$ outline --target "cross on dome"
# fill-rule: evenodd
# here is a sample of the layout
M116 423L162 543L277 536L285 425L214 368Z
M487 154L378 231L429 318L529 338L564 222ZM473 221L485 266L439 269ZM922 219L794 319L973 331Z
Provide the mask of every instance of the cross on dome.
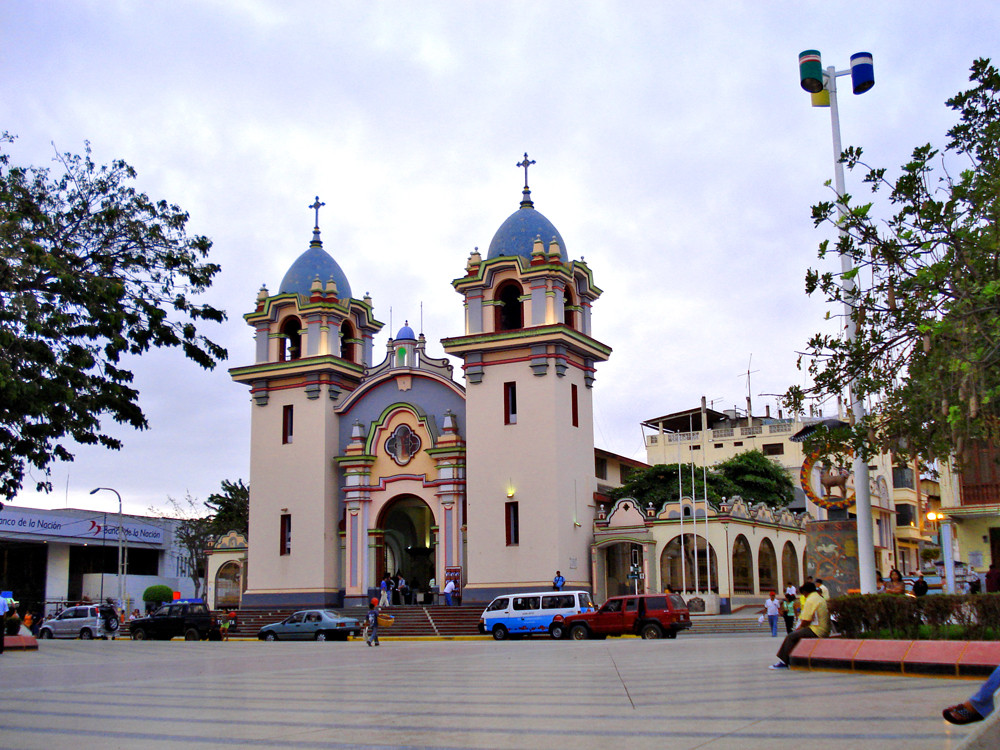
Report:
M535 160L529 160L527 153L525 151L523 161L518 163L516 166L523 167L525 174L525 183L524 185L525 189L528 189L528 167L535 164Z
M321 202L316 195L315 202L308 207L315 210L315 224L314 228L318 230L318 217L320 208L326 205L325 202Z

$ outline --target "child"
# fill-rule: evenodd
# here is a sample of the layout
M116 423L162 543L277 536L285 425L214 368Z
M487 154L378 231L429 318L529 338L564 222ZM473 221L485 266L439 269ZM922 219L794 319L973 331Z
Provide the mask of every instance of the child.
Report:
M378 619L379 611L378 607L379 601L372 597L369 604L369 610L367 614L367 622L368 636L365 641L370 648L372 645L379 646L378 633Z

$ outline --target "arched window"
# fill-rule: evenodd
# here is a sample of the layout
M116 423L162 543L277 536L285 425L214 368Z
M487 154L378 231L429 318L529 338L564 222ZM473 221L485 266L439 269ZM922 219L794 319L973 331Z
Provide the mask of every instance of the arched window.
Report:
M353 327L349 321L345 321L340 328L341 358L348 361L357 362L356 354L357 348L354 342L355 336Z
M281 334L278 361L295 360L301 357L301 321L296 317L289 317L282 324L280 330Z
M733 585L733 592L737 594L754 594L754 585L752 569L752 555L750 546L745 536L739 534L734 541L732 553Z
M522 292L521 286L515 281L506 281L498 289L494 299L499 303L495 306L496 314L496 331L515 330L523 328L523 309L521 300Z
M784 585L790 583L798 587L800 579L799 575L798 556L794 546L791 541L786 541L783 547L782 558L782 573L784 577Z
M575 303L572 291L567 286L564 292L564 324L571 329L579 330L579 326L577 320L577 313L575 309Z
M758 571L759 589L762 593L772 590L779 591L778 579L777 559L774 547L770 539L764 538L761 543L758 552Z

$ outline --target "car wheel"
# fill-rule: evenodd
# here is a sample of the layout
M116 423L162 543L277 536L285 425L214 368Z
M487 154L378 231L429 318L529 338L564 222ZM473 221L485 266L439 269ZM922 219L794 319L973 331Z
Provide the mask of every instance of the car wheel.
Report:
M508 631L503 625L499 625L499 624L494 626L491 632L494 640L499 641L505 640L508 636Z
M572 626L569 632L569 635L572 640L586 640L589 636L589 631L586 625L582 624L577 624Z
M135 628L130 630L131 639L139 641L146 640L148 636L146 632L143 628Z
M313 638L317 641L327 641L328 639L327 634L322 631L318 631Z
M272 642L278 640L276 634L272 632L269 632L265 634L264 639L266 641Z
M663 637L663 630L657 623L647 623L640 629L640 634L643 639L658 639Z
M89 640L93 639L93 634L90 629L84 628L80 633L80 638L83 640Z
M560 623L553 623L550 627L549 632L550 636L554 639L558 640L566 638L566 631L564 626Z
M187 641L195 641L202 640L198 630L195 628L188 628L184 634L184 639Z
M48 629L42 629L39 633L39 639L51 639L53 636L52 631Z

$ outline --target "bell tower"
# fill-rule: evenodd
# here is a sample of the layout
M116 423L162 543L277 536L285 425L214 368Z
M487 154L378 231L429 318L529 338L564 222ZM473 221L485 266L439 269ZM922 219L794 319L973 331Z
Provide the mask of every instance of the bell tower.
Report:
M567 588L590 586L590 549L595 485L592 394L596 364L607 360L612 349L591 336L591 307L602 291L594 284L592 272L583 259L570 261L561 235L547 218L535 209L528 184L528 167L535 163L525 154L518 166L524 168L525 180L520 207L497 229L485 260L476 248L467 262L465 275L452 282L465 301L465 334L443 340L445 351L464 360L466 384L467 454L467 551L465 598L487 600L502 592L547 588L557 568L564 573Z
M339 605L343 599L338 528L343 513L338 497L337 473L333 459L338 453L339 418L334 410L335 402L356 388L372 363L372 338L384 325L374 318L370 296L354 299L347 278L333 257L323 247L318 223L321 204L318 198L310 208L317 213L311 243L287 271L274 296L263 286L257 295L255 309L243 317L255 332L255 363L229 370L234 381L249 385L252 404L248 576L243 605L257 607Z

